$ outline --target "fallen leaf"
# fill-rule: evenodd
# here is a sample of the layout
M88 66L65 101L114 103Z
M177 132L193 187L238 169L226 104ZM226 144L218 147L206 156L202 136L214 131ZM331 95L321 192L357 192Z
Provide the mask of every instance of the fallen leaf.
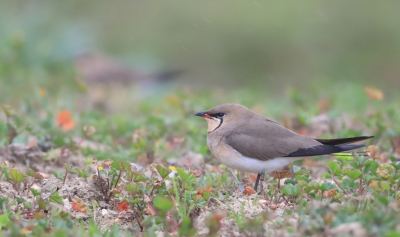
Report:
M323 197L326 198L330 198L334 196L335 194L336 196L337 190L335 189L331 189L323 192Z
M72 209L76 211L81 212L86 214L87 212L86 206L84 202L80 199L76 197L75 196L74 201L72 205Z
M376 88L372 87L365 87L365 92L370 99L377 100L382 100L384 97L384 95L382 91Z
M193 170L195 171L189 171L194 175L195 175L196 178L200 177L202 174L202 172L198 169Z
M275 204L271 204L267 207L271 210L276 210L277 209L277 205Z
M63 110L57 115L56 122L57 126L59 126L62 130L67 131L71 130L71 129L75 128L75 122L73 118L71 113L67 110Z
M258 174L253 174L255 173L251 174L250 173L249 179L253 182L255 182L257 178Z
M252 188L247 186L244 191L243 193L247 195L255 194L257 192Z
M202 195L204 191L212 192L210 191L212 191L212 187L201 187L197 188L197 194L198 194Z
M272 172L272 176L276 179L280 179L287 178L291 177L290 172L289 170L277 171L276 170Z
M156 214L153 206L149 204L147 204L146 208L144 210L147 215L155 216L155 214Z
M202 195L200 194L196 194L196 201L200 200L202 197Z
M121 202L117 204L118 206L118 210L121 211L126 211L128 209L129 205L129 203L124 201Z

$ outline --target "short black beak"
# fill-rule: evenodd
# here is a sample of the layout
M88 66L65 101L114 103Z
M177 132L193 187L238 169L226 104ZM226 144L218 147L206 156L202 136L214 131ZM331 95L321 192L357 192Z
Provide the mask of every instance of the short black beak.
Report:
M204 112L199 112L194 115L197 116L204 117L206 113Z

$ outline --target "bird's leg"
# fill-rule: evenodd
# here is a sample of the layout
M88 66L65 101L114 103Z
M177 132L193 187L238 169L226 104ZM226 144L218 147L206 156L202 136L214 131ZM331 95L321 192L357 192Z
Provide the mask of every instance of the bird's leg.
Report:
M244 186L243 184L236 175L234 171L232 169L228 168L228 169L235 179L236 183L237 182L239 190L243 193L245 189L244 190Z
M258 184L261 176L261 173L258 173L255 183L254 190L257 191Z
M255 191L257 191L258 184L260 183L260 194L263 194L263 184L265 172L261 172L259 173L258 173L254 188Z

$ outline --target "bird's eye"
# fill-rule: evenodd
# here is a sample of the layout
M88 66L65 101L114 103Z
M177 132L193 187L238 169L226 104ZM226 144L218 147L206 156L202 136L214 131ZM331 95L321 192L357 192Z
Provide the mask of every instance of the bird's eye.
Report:
M219 113L218 112L217 117L221 118L226 114L223 113Z

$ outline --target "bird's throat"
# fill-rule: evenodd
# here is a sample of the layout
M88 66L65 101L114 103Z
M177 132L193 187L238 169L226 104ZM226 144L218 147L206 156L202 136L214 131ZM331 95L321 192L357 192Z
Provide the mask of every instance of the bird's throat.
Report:
M206 119L208 123L208 128L207 132L209 133L214 131L221 126L221 125L223 121L221 117L221 119L215 118L206 118Z

